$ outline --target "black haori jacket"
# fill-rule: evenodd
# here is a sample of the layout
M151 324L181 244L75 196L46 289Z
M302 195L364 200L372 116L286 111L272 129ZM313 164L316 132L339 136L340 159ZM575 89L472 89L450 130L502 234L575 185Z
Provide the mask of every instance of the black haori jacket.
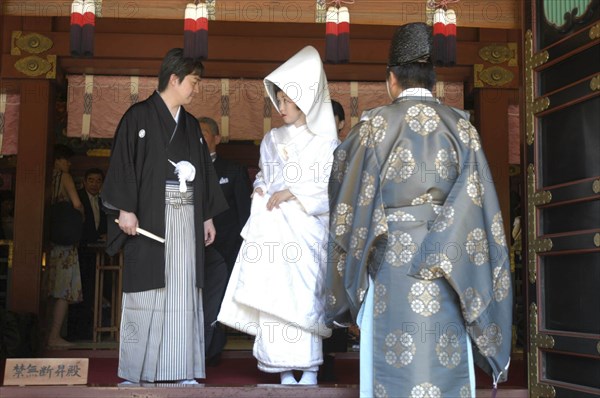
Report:
M155 92L146 100L131 106L122 118L115 134L109 167L102 191L102 197L106 206L135 213L139 222L139 226L161 237L165 237L165 184L168 179L174 179L173 166L169 166L168 159L176 162L186 160L194 165L196 173L193 183L194 195L194 219L196 242L196 286L202 289L204 282L204 222L228 208L219 186L218 180L196 119L182 108L177 124L159 94ZM163 244L141 235L133 236L125 235L114 221L118 216L118 210L108 215L107 253L112 255L124 248L123 292L138 292L165 287L165 248Z

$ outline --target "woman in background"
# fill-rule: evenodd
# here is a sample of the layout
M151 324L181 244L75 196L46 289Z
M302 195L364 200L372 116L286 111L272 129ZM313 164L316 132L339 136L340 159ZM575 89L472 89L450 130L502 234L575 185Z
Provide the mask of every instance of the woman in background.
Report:
M48 263L48 294L54 301L52 316L48 336L48 347L63 347L73 345L60 336L60 331L68 309L69 304L82 301L82 291L77 247L77 243L69 245L60 244L53 242ZM72 176L69 172L71 164L70 159L73 154L72 150L66 146L58 144L54 149L54 168L52 176L52 204L65 201L71 203L73 207L83 214L83 206L78 196Z

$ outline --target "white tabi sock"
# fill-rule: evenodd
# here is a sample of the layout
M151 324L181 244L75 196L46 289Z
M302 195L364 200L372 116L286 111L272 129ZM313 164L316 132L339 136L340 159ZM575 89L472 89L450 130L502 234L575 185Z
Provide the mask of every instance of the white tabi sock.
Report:
M286 385L291 385L298 384L298 383L293 374L293 371L286 371L280 373L281 380L281 384Z
M304 371L302 375L301 379L298 383L298 384L307 385L316 385L317 383L317 372L315 371Z
M179 384L184 384L193 385L200 384L194 379L187 379L183 380L180 380L176 383Z

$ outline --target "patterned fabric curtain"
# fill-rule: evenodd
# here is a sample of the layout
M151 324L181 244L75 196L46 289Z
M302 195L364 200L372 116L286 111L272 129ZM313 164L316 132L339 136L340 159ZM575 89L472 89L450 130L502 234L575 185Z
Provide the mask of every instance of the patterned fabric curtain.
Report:
M19 114L20 96L17 94L0 93L0 155L12 155L17 154L19 119Z
M508 109L508 123L509 155L509 164L520 164L520 114L518 105L510 105Z
M68 113L67 136L75 137L112 138L122 114L134 103L145 99L157 88L157 78L144 77L110 76L95 76L69 75L68 80L69 86L67 107ZM186 109L196 117L205 116L211 117L219 123L222 135L230 140L260 140L268 129L283 124L281 118L269 101L265 102L265 90L261 79L212 79L206 78L201 81L200 92ZM341 134L342 138L347 134L351 126L358 121L363 110L390 103L384 82L329 82L331 97L341 103L345 110L347 123ZM463 82L446 83L440 82L436 87L436 95L449 105L463 109Z

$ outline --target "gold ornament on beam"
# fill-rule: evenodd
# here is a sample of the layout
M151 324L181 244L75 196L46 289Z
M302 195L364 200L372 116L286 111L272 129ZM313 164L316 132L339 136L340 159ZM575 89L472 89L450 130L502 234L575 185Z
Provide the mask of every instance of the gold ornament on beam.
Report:
M205 0L205 3L207 7L207 12L208 14L207 19L210 21L215 21L216 19L216 0Z
M552 195L550 191L536 191L536 176L533 164L529 164L527 171L527 194L529 199L527 203L528 237L528 254L527 258L528 264L527 264L530 283L534 284L537 280L537 263L538 253L546 252L552 250L553 242L549 239L538 238L537 233L537 206L550 203L552 199Z
M600 90L600 74L598 74L591 79L590 84L590 88L593 92L594 91Z
M493 64L498 64L506 62L509 62L509 66L511 62L516 63L516 43L508 43L507 45L497 44L492 44L481 48L478 53L480 57L484 60Z
M433 26L433 20L435 12L436 8L437 10L437 5L435 1L433 0L425 0L425 6L426 24L430 26Z
M36 77L45 74L45 78L50 79L54 79L56 76L56 55L47 55L45 60L38 56L30 56L17 60L14 65L16 70L30 77Z
M325 0L316 0L315 11L315 22L318 23L325 23L326 21L327 5Z
M89 157L110 157L111 153L111 149L105 148L98 148L94 149L88 149L85 154Z
M474 64L474 86L478 88L485 87L484 83L490 86L496 87L505 85L513 80L514 74L510 71L499 66L493 66L488 68L484 68L482 64Z
M534 131L535 129L533 112L531 110L532 104L535 97L533 84L534 78L534 68L531 59L533 52L533 35L531 30L528 30L525 35L526 38L524 47L525 59L524 87L525 91L525 127L526 141L528 145L532 145L534 140Z
M590 29L589 33L589 37L592 41L593 40L600 38L600 23L595 23Z
M11 55L22 55L21 51L23 51L32 54L38 54L47 51L53 47L53 41L49 38L43 35L36 33L31 33L24 35L22 31L12 31L11 50Z
M525 43L524 47L525 59L524 63L525 67L525 75L524 73L525 85L526 110L525 114L526 126L526 141L528 145L532 145L534 143L535 135L535 120L534 113L532 110L535 99L534 82L535 69L547 62L549 58L549 54L546 50L538 53L533 53L533 34L531 30L528 30L525 35Z
M538 328L538 309L536 303L532 302L529 308L529 324L530 336L529 345L528 368L529 377L528 378L528 385L531 396L537 397L552 398L556 397L556 392L553 386L547 384L541 383L539 379L540 371L539 367L540 361L540 348L554 348L554 339L549 335L539 333Z
M595 194L596 194L600 193L600 179L596 179L593 183L592 185L592 189Z
M534 115L543 111L544 111L549 108L550 104L550 99L547 97L539 97L541 98L537 98L532 104L531 107L531 111L532 111Z

